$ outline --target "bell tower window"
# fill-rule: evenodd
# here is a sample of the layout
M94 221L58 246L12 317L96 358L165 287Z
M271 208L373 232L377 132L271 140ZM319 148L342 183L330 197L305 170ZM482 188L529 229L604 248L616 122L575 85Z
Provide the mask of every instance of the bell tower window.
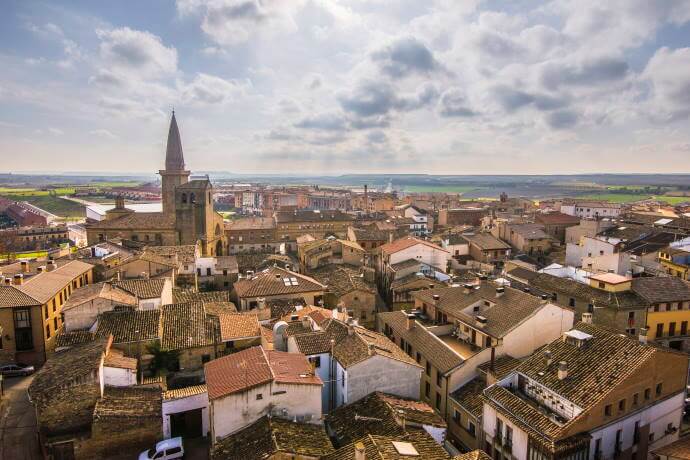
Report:
M194 193L190 193L190 203L195 203L195 195Z

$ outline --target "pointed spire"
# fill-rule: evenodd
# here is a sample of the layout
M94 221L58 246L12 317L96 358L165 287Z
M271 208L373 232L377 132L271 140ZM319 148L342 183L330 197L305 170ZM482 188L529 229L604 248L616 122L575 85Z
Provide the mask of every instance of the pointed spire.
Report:
M175 116L174 109L173 111L168 136L166 152L165 169L169 171L183 171L185 167L182 147L180 135Z

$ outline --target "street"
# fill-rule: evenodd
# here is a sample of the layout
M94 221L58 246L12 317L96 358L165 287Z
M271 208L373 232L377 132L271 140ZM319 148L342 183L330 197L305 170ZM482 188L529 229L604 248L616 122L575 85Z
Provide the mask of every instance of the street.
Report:
M33 376L16 378L5 378L4 383L4 394L0 408L0 460L33 460L42 458L36 434L36 424L34 408L28 400L27 389Z

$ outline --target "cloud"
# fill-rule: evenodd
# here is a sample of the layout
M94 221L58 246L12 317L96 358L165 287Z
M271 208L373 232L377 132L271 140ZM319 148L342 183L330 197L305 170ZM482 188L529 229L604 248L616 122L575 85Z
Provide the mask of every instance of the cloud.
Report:
M149 32L130 29L129 27L116 28L118 29L96 31L101 40L100 49L100 55L106 69L124 73L139 78L162 78L173 74L177 69L177 50L173 47L168 47L164 45L159 37Z
M226 80L222 78L202 73L199 73L190 83L182 85L180 91L182 98L186 103L193 104L207 105L216 104L224 104L234 99L251 87L251 81Z
M58 128L52 127L50 127L46 129L47 132L55 136L60 136L64 135L64 131Z
M398 95L395 87L389 83L381 81L366 80L361 82L350 92L339 94L338 99L341 106L345 111L364 117L385 115L393 111L408 111L417 109L429 104L438 97L438 91L434 85L427 83L418 88L417 93L410 95Z
M567 63L560 65L551 63L544 66L541 78L542 83L549 89L556 89L562 85L592 86L597 84L619 80L625 77L630 67L624 59L616 57L598 57L589 59L576 63Z
M690 48L684 48L672 50L664 46L654 54L647 64L642 74L642 81L648 83L651 88L651 102L655 115L663 119L672 119L685 118L690 115Z
M441 95L439 102L439 114L444 117L472 117L478 114L470 108L464 93L460 88L450 88Z
M304 118L295 124L295 127L299 128L320 130L327 131L342 131L347 129L348 124L346 119L341 114L328 113L320 114Z
M506 85L499 85L493 88L493 93L502 108L508 112L512 112L527 106L532 106L541 111L547 111L557 109L567 105L567 101L564 97L553 96L546 94L536 93L532 93L510 87Z
M97 130L93 130L89 131L89 134L93 136L105 139L113 140L118 139L118 136L117 136L108 130L106 129L95 129Z
M293 30L298 28L292 16L302 7L303 2L299 0L290 1L278 0L177 0L177 10L182 16L198 14L202 16L201 25L202 30L215 41L222 45L236 45L246 42L252 37L260 33L274 33Z
M397 39L371 55L373 61L378 64L383 72L393 78L402 78L414 74L428 74L441 67L431 51L418 39L411 37Z
M366 138L369 143L376 144L382 144L388 142L388 137L384 131L380 130L374 130L367 133Z
M569 110L563 110L550 113L546 116L546 120L549 126L555 129L566 129L575 126L578 120L578 116L576 112Z

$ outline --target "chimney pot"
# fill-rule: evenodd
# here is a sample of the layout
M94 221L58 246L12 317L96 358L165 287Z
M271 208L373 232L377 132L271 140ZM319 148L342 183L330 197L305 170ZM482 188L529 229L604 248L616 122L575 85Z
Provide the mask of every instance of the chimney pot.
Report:
M49 260L46 267L46 271L50 272L56 269L57 267L57 265L55 261L53 260Z
M548 366L552 364L553 360L552 356L552 352L549 350L545 350L544 353L544 357L546 366Z
M558 379L560 380L564 380L568 375L568 366L566 361L561 361L559 362L558 373Z
M12 284L12 278L10 277L6 277L4 280L5 285L9 285Z
M409 330L413 329L415 326L415 315L411 314L407 314L406 319L406 329Z
M639 338L639 342L642 344L647 344L647 340L648 340L647 336L648 330L647 328L641 328L640 331Z
M354 460L366 460L366 453L364 444L361 442L357 442L354 446Z
M29 263L28 261L21 261L20 263L21 271L24 273L29 273L30 270Z
M496 296L497 298L503 296L503 295L505 292L505 288L503 287L499 287L497 288L496 289Z
M432 297L434 301L439 301L440 299L440 295L436 294L433 294Z
M15 274L14 277L14 285L22 285L23 283L23 274Z
M582 321L583 323L592 324L592 313L586 312L582 314Z

